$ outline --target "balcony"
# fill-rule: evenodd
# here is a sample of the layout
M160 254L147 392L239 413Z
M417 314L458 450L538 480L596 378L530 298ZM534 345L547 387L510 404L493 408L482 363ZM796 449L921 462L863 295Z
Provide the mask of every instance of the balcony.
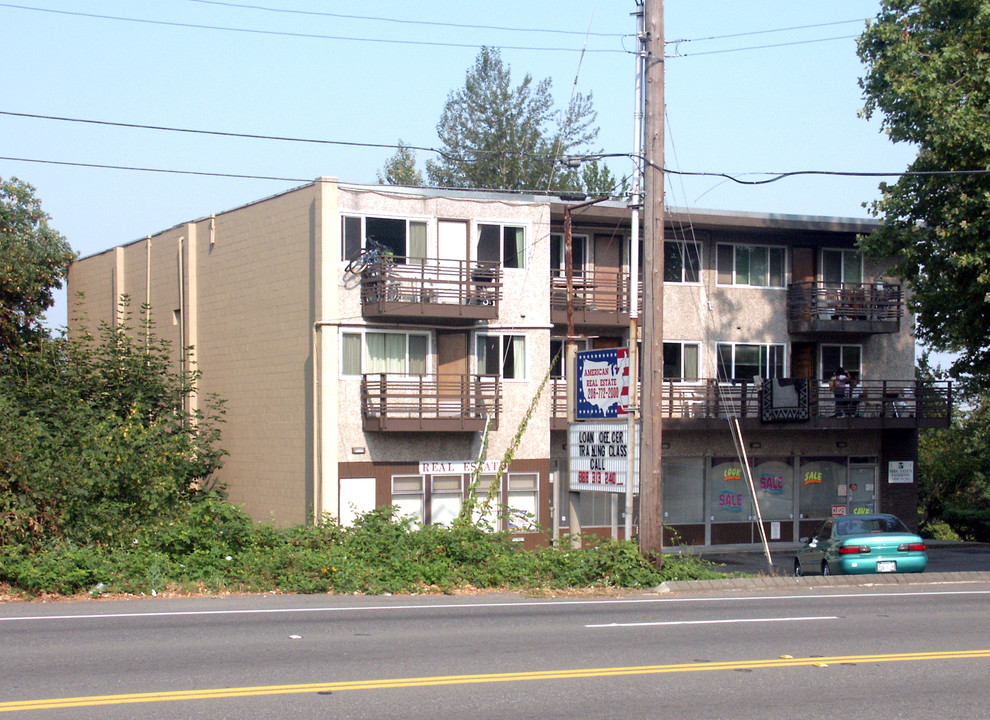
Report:
M576 325L605 326L627 326L629 322L629 310L630 306L629 289L630 283L629 274L616 269L597 269L593 271L573 273L574 321ZM551 283L551 322L562 325L567 323L567 284L564 270L552 270Z
M501 402L500 377L491 375L428 375L416 376L392 374L368 374L361 377L361 410L364 430L382 432L484 432L487 420L491 429L497 429Z
M897 284L881 283L845 283L802 282L789 284L787 302L788 332L792 334L818 335L827 334L860 334L895 333L900 331L900 321L903 314L903 298L901 286Z
M378 257L361 274L361 291L362 315L366 318L429 322L437 321L456 324L467 324L479 320L493 320L497 318L502 292L502 270L498 263L457 260L427 260L394 256L388 258Z
M771 426L785 430L928 428L948 427L951 417L952 396L951 381L932 382L881 380L860 381L849 397L837 400L827 384L814 380L805 382L801 391L791 390L794 402L793 411L783 412L764 391L765 387L795 387L788 381L724 383L709 379L691 383L663 382L659 407L665 428L672 430L702 430L723 428L727 418L737 417L744 427L754 428ZM551 430L566 430L566 382L562 379L555 379L552 386L551 409Z

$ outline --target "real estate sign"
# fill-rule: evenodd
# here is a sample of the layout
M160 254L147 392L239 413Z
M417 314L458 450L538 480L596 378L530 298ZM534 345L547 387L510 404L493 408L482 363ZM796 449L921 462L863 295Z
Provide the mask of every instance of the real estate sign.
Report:
M629 469L629 429L626 423L573 423L569 427L570 491L612 492L617 493L625 492ZM634 443L638 459L641 433L637 422ZM633 483L634 492L639 491L638 462Z
M628 415L629 392L629 348L613 348L609 349L578 352L576 358L576 394L575 419L598 419L624 418Z

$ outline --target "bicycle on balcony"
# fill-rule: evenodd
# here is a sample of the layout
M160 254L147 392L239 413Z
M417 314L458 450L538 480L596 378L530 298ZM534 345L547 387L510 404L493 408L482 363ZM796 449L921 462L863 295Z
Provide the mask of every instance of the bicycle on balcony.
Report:
M391 249L370 237L366 239L365 246L352 256L344 270L348 273L359 275L370 269L375 270L383 263L391 263L395 255Z

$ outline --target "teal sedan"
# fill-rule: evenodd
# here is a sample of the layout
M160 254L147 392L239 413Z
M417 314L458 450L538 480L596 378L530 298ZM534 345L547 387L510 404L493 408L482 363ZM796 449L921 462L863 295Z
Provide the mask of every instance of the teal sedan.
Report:
M797 553L794 562L794 575L799 576L807 574L851 574L924 572L928 562L926 547L921 537L913 533L895 516L888 514L863 514L843 516L827 519Z

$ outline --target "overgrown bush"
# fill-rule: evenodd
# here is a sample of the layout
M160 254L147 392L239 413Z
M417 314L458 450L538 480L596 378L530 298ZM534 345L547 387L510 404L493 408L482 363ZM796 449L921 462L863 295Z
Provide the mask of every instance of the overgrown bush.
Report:
M154 335L146 317L139 328L125 321L114 327L102 325L97 338L84 330L72 336L42 337L0 357L0 545L27 545L37 550L53 539L85 546L121 546L130 543L135 532L156 521L166 521L194 506L225 455L219 444L219 429L223 419L223 403L216 397L202 397L200 410L188 411L188 398L196 393L197 371L175 371L173 353L168 343Z
M468 523L456 522L453 527L429 526L415 528L392 507L382 507L361 516L348 528L328 518L315 525L281 530L252 522L241 510L212 493L191 504L166 522L156 521L132 534L131 540L116 547L82 547L63 540L40 547L7 546L0 558L0 580L25 593L151 593L167 591L277 591L295 593L394 593L449 592L464 588L491 589L650 588L665 580L721 577L712 565L695 556L667 556L659 572L629 542L591 541L578 550L566 542L527 551L507 533L486 532Z

